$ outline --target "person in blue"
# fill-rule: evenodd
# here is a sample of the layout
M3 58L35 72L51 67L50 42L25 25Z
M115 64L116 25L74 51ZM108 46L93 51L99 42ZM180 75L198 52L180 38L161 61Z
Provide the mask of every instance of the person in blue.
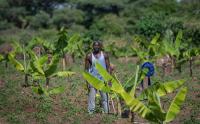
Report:
M89 72L91 74L97 78L101 80L103 80L103 77L100 75L95 67L95 63L97 62L101 64L101 66L103 66L110 74L110 65L109 58L108 54L105 53L102 48L102 43L99 41L95 41L93 44L93 51L90 53L86 55L85 62L85 70ZM95 110L95 98L97 91L93 86L87 83L89 92L88 97L88 110L89 114L92 114ZM110 112L109 111L108 96L108 94L101 91L99 91L99 92L101 96L101 103L103 108L103 112L106 113Z

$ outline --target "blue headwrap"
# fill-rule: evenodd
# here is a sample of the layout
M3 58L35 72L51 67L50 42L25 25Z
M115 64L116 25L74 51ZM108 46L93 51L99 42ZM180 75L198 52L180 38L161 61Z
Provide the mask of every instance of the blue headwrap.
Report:
M153 76L154 72L155 68L154 70L154 65L153 64L149 62L145 62L142 66L142 69L147 68L148 70L147 74L145 75L148 77L149 77Z

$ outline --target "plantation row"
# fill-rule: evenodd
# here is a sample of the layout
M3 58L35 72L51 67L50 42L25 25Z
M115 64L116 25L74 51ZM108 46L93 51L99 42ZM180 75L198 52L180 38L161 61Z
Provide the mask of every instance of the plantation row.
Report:
M139 59L137 69L133 75L126 83L121 84L115 75L109 75L99 64L95 65L100 73L107 82L103 82L95 78L85 71L83 74L84 78L97 89L107 92L115 99L119 100L121 97L125 102L127 106L129 106L130 110L137 113L142 117L150 121L160 123L166 123L173 120L180 110L180 106L184 101L187 91L187 87L182 87L185 81L183 80L172 81L164 83L162 82L158 82L154 83L146 89L141 92L139 96L136 96L136 88L146 76L149 70L141 69L140 66L145 62L150 62L155 65L159 59L163 60L161 64L164 70L168 67L172 68L172 72L176 67L181 73L181 65L190 60L190 74L192 77L192 63L193 57L198 56L200 52L199 48L191 45L189 38L187 42L183 42L183 34L180 30L176 37L177 38L172 38L170 32L166 33L166 36L162 39L158 33L150 42L145 42L139 39L135 39L129 47L126 47L124 56L131 56L136 55ZM34 39L27 44L20 44L17 42L11 42L12 49L3 52L0 56L0 61L2 62L9 63L24 75L24 86L31 86L33 92L42 95L50 96L54 94L58 94L64 92L65 88L63 86L53 87L49 87L50 79L54 77L67 77L72 76L77 72L66 71L66 53L72 56L72 58L81 57L85 56L86 53L90 51L90 47L86 48L80 35L76 34L70 36L65 29L61 29L58 35L58 40L53 43L47 42L39 38ZM164 111L162 108L160 100L161 97L173 92L176 88L181 88L173 100L168 110ZM104 49L113 55L118 55L119 49L112 44L105 46ZM62 71L58 67L60 59L62 63ZM110 87L107 83L111 81L112 85ZM163 57L167 58L166 62Z

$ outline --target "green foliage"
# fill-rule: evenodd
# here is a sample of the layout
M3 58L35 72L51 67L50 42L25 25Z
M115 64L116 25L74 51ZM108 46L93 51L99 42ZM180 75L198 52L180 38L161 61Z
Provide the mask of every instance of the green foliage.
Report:
M173 41L173 36L172 36L173 34L171 33L174 33L169 30L167 30L166 33L166 35L163 41L162 42L163 49L164 53L170 55L171 57L176 56L174 57L178 58L180 54L180 48L182 41L183 34L182 31L179 31L176 37L175 41Z
M4 59L3 55L0 54L0 62Z
M55 52L60 55L64 58L65 53L67 53L73 56L74 57L78 57L76 56L80 57L84 55L85 54L83 50L83 41L81 37L79 37L81 36L77 34L73 34L71 37L68 33L64 28L62 28L59 33L59 38L55 45L56 49Z
M160 100L159 93L163 93L167 91L167 93L171 92L182 86L182 85L184 81L180 81L180 84L173 83L167 83L164 88L158 85L157 84L159 90L154 90L147 88L146 91L148 91L147 97L148 102L147 105L146 105L138 99L133 96L136 94L133 94L135 89L135 85L136 83L133 84L133 88L131 92L127 93L118 80L110 75L100 64L96 63L96 66L98 71L102 76L104 78L105 82L99 80L94 77L88 73L86 72L83 73L84 78L97 89L100 90L108 92L113 92L118 94L124 99L125 103L129 106L131 111L136 112L142 117L152 122L162 123L167 122L169 122L173 120L180 110L180 105L183 103L186 96L187 88L185 87L181 88L177 95L176 96L171 103L171 104L167 112L166 112L162 109ZM112 82L112 86L107 85L106 83L108 82L110 81ZM137 80L137 76L136 74L136 78Z
M94 35L93 37L95 37L95 33L96 34L100 34L100 36L105 35L112 35L119 36L125 32L125 28L124 28L126 25L125 21L121 19L122 18L115 15L109 14L104 16L100 19L97 19L93 25L91 25L90 29L91 35Z
M185 99L187 91L187 88L185 87L181 88L180 90L175 97L172 102L170 106L166 115L165 122L169 122L173 120L175 117L180 111L180 107L178 106L181 106Z
M24 66L18 61L16 60L12 54L9 54L8 57L9 60L14 66L18 71L24 72L25 70Z
M30 52L32 57L32 61L31 61L30 65L33 70L33 78L38 79L45 79L57 76L63 77L67 77L72 75L74 74L73 72L65 71L57 71L58 62L59 58L58 55L53 55L52 59L49 64L48 61L48 59L46 55L42 56L38 58L35 54L36 53Z
M36 29L41 28L48 28L51 23L50 20L50 15L47 13L43 11L41 11L34 16L30 18L30 25L31 27Z
M150 37L151 38L157 33L158 33L162 34L165 30L166 29L165 26L165 15L164 17L163 13L153 13L149 15L147 15L145 16L136 22L136 27L135 25L136 31L137 33L145 36L148 38Z
M156 34L149 43L146 43L136 39L136 43L135 44L132 48L133 52L137 53L136 54L139 58L139 60L140 64L146 62L151 62L156 61L156 59L160 57L162 52L160 46L161 46L159 42L158 43L160 36L159 34Z
M31 87L33 92L39 95L46 95L46 96L58 94L63 93L65 89L63 86L51 88L51 89L46 88L40 85L40 86L35 87L37 86L33 86Z
M84 15L83 11L78 10L78 9L62 8L63 9L58 9L53 12L53 16L52 21L53 19L53 23L59 30L62 27L66 27L70 28L74 23L77 24L78 24L82 23L84 19Z

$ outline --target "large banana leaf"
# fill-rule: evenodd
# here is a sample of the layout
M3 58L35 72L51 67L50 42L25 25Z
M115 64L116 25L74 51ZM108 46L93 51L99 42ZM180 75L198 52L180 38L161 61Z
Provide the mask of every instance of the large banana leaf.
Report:
M45 72L46 77L48 77L54 74L57 69L57 64L58 66L59 59L58 55L54 55L49 65L47 70Z
M131 111L136 112L142 117L145 118L151 119L153 122L152 118L153 120L153 113L150 109L137 99L132 97L131 95L124 91L119 94L124 100L126 104L127 105L129 106Z
M169 93L171 93L176 89L183 85L185 82L185 80L177 80L168 82L162 84L161 87L160 86L157 90L157 92L159 96L163 96Z
M36 60L30 63L32 63L32 68L35 68L35 69L39 74L41 74L41 75L45 75L44 70L43 68L45 63L48 61L48 56L47 55L45 55L39 58L38 58L35 56L36 57ZM35 55L35 54L34 54Z
M181 86L185 83L185 80L175 80L177 81L173 81L162 83L156 83L150 86L146 89L142 91L142 92L138 97L140 100L147 99L149 95L150 93L151 95L151 93L156 91L156 93L157 93L159 97L164 96L169 93L171 93Z
M107 86L109 82L112 82L112 86L111 89L117 93L119 93L123 91L119 88L122 87L121 83L119 82L108 73L106 69L105 69L97 62L96 61L95 65L99 73L103 78L105 81L105 82Z
M109 85L105 85L104 81L98 79L93 76L89 73L87 72L83 72L83 76L87 81L88 82L94 87L99 90L103 91L104 92L110 92L110 87L107 86Z
M160 98L156 92L154 90L153 93L152 91L150 95L149 93L148 100L148 108L152 110L151 111L155 114L154 115L158 116L156 118L161 121L165 119L165 115L166 115L164 111L161 106Z
M39 74L44 76L45 74L42 67L39 63L38 60L36 61L32 61L31 60L30 65L33 71L38 73Z
M135 81L133 83L132 90L131 88L130 95L133 97L135 97L135 92L138 81L138 76L139 70L139 66L137 66L135 76Z
M48 55L45 55L41 57L38 59L38 65L39 63L42 67L48 60Z
M169 122L173 120L180 111L180 107L184 101L186 96L187 91L187 87L184 87L180 89L180 90L173 100L170 106L166 115L165 122Z
M124 87L124 88L126 92L130 92L133 85L133 83L135 79L135 74L133 74L126 82L121 85Z
M108 82L111 80L112 80L113 77L108 73L106 69L105 69L97 62L96 61L95 65L99 73L107 83Z
M8 54L8 58L11 64L12 63L13 64L15 68L19 71L24 72L24 70L25 70L23 65L18 61L16 60L12 54Z
M63 93L65 90L66 89L62 86L59 86L61 87L58 87L48 90L48 94L51 95Z

